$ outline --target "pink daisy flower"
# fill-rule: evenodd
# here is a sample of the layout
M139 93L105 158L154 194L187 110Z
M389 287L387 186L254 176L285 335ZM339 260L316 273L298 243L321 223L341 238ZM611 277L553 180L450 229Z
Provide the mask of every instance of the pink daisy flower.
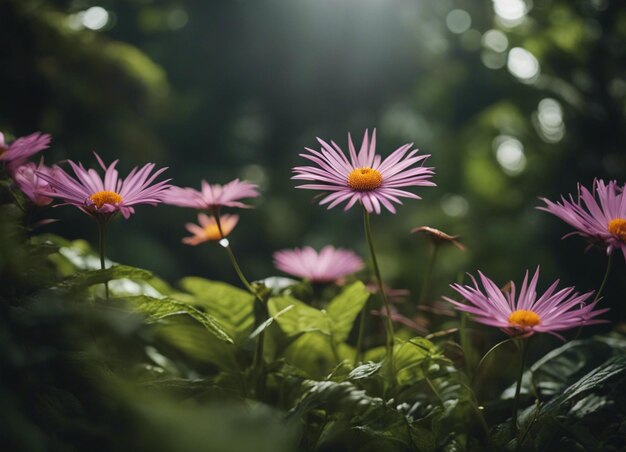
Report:
M210 184L204 180L201 183L201 191L188 187L184 188L173 186L165 192L164 203L182 207L188 207L203 210L218 210L222 207L248 208L252 207L239 201L242 199L247 198L253 198L259 196L258 187L254 184L236 179L224 185L214 184Z
M570 194L568 199L562 196L560 202L553 202L545 198L539 198L546 203L546 207L538 207L538 209L552 213L576 229L578 231L565 235L580 235L589 239L593 242L602 243L606 246L607 254L611 254L616 249L621 249L626 260L626 193L625 186L618 186L616 181L605 182L601 180L595 180L592 193L579 183L577 201Z
M99 164L105 173L103 179L95 169L85 169L81 163L77 164L72 161L68 161L76 177L72 177L61 168L55 165L52 170L53 174L37 171L36 174L42 179L48 182L52 190L43 192L43 195L62 199L67 204L73 205L100 221L105 221L111 218L115 213L120 212L126 220L135 212L133 205L144 204L155 205L162 202L163 193L170 187L168 183L170 179L154 183L155 179L168 168L162 168L151 174L156 165L151 162L139 169L135 167L124 180L120 178L115 168L119 160L115 160L112 164L107 167L99 156L95 154Z
M16 186L31 200L33 204L41 207L50 204L53 199L41 193L53 191L47 181L40 177L38 173L43 173L48 175L54 177L52 169L44 165L42 159L38 165L31 162L26 163L16 168L11 175Z
M215 217L200 213L198 216L199 225L192 223L187 223L185 227L193 236L183 238L182 242L189 245L195 246L208 241L218 241L228 236L234 228L239 220L239 216L226 214L220 216L221 234Z
M27 159L36 153L49 147L49 144L51 139L50 135L37 132L27 136L16 139L9 146L5 141L4 135L0 131L0 160L6 163L9 173L16 169L15 168L19 166Z
M506 290L502 290L490 279L479 272L483 287L481 291L475 278L471 276L473 286L454 284L450 285L470 304L465 304L446 297L444 299L455 305L457 309L474 315L474 321L488 325L498 327L511 336L528 337L537 332L550 333L562 339L564 338L555 332L587 325L603 323L607 321L593 319L609 309L595 309L597 300L589 304L584 303L593 293L578 294L573 286L556 291L559 280L555 281L539 298L536 289L539 276L539 267L532 278L528 283L529 273L527 271L518 295L515 285L512 281Z
M322 248L319 253L311 247L288 249L275 252L273 256L276 268L288 274L303 278L315 283L329 283L334 282L340 278L354 273L362 269L364 265L362 260L358 255L351 251L339 248L328 245Z
M416 156L418 149L412 149L413 143L406 144L396 150L383 160L381 156L375 153L376 141L376 129L372 134L371 141L366 129L360 150L357 155L350 134L348 141L350 160L334 141L329 144L318 137L321 148L320 152L306 147L308 152L300 155L316 164L316 166L300 166L293 169L295 175L292 179L297 180L314 181L315 183L296 186L300 188L331 192L320 201L320 205L328 204L328 210L346 201L345 211L349 209L359 201L369 213L376 212L378 215L381 211L381 205L391 212L395 213L394 203L403 204L399 198L421 199L420 197L402 188L416 186L435 186L430 180L435 169L421 166L429 155ZM411 167L419 163L418 167Z

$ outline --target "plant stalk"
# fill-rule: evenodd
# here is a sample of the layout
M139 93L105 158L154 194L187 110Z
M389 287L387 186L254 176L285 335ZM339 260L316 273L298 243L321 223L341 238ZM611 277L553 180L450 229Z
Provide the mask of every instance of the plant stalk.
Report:
M381 275L376 256L372 237L370 219L370 215L366 208L363 205L363 210L365 233L375 274L379 289L382 299L386 314L386 355L389 360L390 370L392 376L392 380L395 380L395 371L393 354L394 342L394 331L391 316L391 311L387 297L384 288Z
M268 317L266 302L253 287L243 273L228 241L225 244L219 243L226 250L234 270L242 283L247 290L256 297L258 304L260 302L259 309L254 309L255 317L255 327L262 324ZM261 331L258 336L256 349L253 358L252 369L257 378L257 396L260 397L264 391L264 381L263 374L264 363L263 359L264 353L264 331ZM225 239L220 218L219 209L214 209L212 212L216 220L216 224L222 240Z
M527 354L528 346L526 340L519 340L518 344L521 350L520 364L519 369L515 393L514 400L512 418L512 427L513 431L517 434L518 430L517 422L520 392L524 371L525 362Z
M612 253L608 255L607 261L607 265L605 273L602 282L598 291L595 296L593 301L594 303L599 300L603 291L609 276L612 266L613 257L613 253Z
M432 277L435 263L439 249L439 244L433 242L433 247L431 253L427 269L422 286L422 288L419 300L419 304L423 304L427 300L432 282Z
M103 220L98 220L99 238L99 250L100 258L101 270L105 270L105 234L106 222ZM109 299L109 292L108 281L104 281L105 293L105 297L108 302Z
M363 357L363 339L365 327L366 314L368 313L369 297L365 303L360 315L360 319L357 339L355 355L354 364L354 368L362 361Z

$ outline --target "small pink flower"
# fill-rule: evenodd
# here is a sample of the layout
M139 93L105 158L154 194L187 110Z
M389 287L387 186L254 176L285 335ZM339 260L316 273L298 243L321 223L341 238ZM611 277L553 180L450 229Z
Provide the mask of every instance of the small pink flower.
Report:
M321 249L319 253L311 247L288 249L275 252L273 256L276 268L288 274L303 278L315 283L330 283L335 281L344 276L352 274L363 268L363 262L360 257L351 251L339 248L336 249L332 246L328 245Z
M566 236L578 234L594 242L602 243L606 248L607 254L611 254L616 249L620 249L626 260L626 186L619 186L616 181L605 182L601 180L595 180L592 193L579 183L578 190L578 196L576 200L570 194L568 200L561 195L561 202L553 202L545 198L539 198L547 204L537 208L553 214L577 230Z
M507 334L518 337L527 337L538 332L550 333L562 339L564 338L555 332L583 326L607 322L595 318L609 309L595 309L597 301L588 304L584 303L594 292L579 294L574 287L565 288L555 292L559 282L555 281L539 298L536 289L539 276L539 267L536 271L529 284L527 271L518 295L515 284L511 282L507 289L502 290L490 279L478 272L483 286L481 291L475 278L471 276L473 286L454 284L450 286L469 302L466 304L444 297L458 309L472 314L474 321L502 329Z
M200 210L218 210L222 207L248 208L252 207L239 201L242 199L247 198L253 198L259 196L258 187L254 184L236 179L224 185L214 184L210 184L204 180L201 183L201 191L188 187L184 188L173 186L166 192L163 202L167 204L182 207L188 207Z
M120 178L115 167L119 160L115 160L112 164L107 167L99 156L95 154L99 164L105 172L103 179L95 169L85 169L81 163L77 164L72 161L68 161L76 177L72 177L61 168L55 165L50 173L35 171L38 176L49 183L51 190L42 192L43 195L61 199L67 204L73 205L99 221L106 221L119 211L127 220L134 211L134 205L143 204L155 205L162 202L163 192L169 188L169 179L155 183L155 179L168 168L162 168L151 174L156 165L151 162L139 169L135 167L124 180Z
M8 171L12 172L30 157L40 151L48 148L51 139L50 135L37 132L27 136L16 139L9 146L5 141L4 136L0 131L0 160L6 163Z
M182 238L182 242L189 245L195 246L208 241L218 241L228 236L234 228L239 220L239 216L226 214L220 215L221 234L215 217L200 213L198 216L199 225L191 223L186 223L186 229L194 236Z
M41 207L50 204L53 199L41 193L53 191L47 181L40 177L38 173L43 173L48 175L54 177L52 169L44 165L42 159L38 165L32 162L28 162L16 168L12 173L13 180L17 187L31 200L33 204Z
M371 142L366 129L360 150L357 156L351 136L348 137L350 160L333 140L330 144L318 138L321 148L320 152L306 147L307 153L299 155L313 162L317 166L301 166L293 168L295 175L291 179L310 181L315 183L296 186L300 188L331 192L320 201L320 205L328 204L328 210L344 202L348 202L343 210L348 210L358 202L362 204L369 213L375 212L379 214L383 206L393 214L397 211L392 203L402 204L400 197L422 199L418 196L403 189L414 186L435 186L430 180L435 169L421 166L429 155L416 156L418 149L411 150L413 144L409 143L399 148L383 160L380 155L375 154L376 138L376 131L372 132ZM420 166L411 167L419 162Z

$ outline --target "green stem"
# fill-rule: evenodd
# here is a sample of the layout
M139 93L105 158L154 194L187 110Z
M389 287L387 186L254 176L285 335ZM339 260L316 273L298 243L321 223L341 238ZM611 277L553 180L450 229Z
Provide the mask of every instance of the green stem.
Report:
M232 265L241 282L250 293L254 295L260 304L260 309L255 309L255 326L261 325L268 317L266 302L252 286L244 275L232 250L228 241L225 237L222 227L220 218L219 209L214 209L212 213L215 219L220 235L225 242L219 243L226 250ZM264 331L261 331L258 338L252 365L254 373L258 379L257 397L261 397L264 390L264 382L263 373L264 363L263 359L264 353Z
M105 231L106 223L103 219L98 221L99 233L99 250L100 258L101 270L105 270ZM108 281L104 282L105 292L105 297L108 302L109 299L109 292Z
M519 402L520 391L524 372L524 367L528 348L526 340L520 340L518 344L521 350L520 364L519 369L515 393L514 400L512 418L512 427L513 431L517 434L518 430L517 422Z
M612 266L613 254L614 253L612 253L608 255L607 264L606 270L600 287L593 301L594 302L595 302L600 299L600 297L606 284Z
M427 270L424 279L422 286L421 294L419 300L419 304L423 304L426 300L429 294L430 288L432 281L432 276L434 268L435 263L439 249L439 245L436 243L434 243L431 253Z
M432 382L428 377L425 377L425 381L429 387L436 397L442 409L445 409L445 406L444 402L436 388Z
M368 310L369 298L367 299L361 312L358 333L356 347L354 363L354 368L362 361L363 357L362 358L363 350L363 339L365 327L365 323L366 317Z
M485 354L480 360L473 375L472 380L471 379L472 386L474 385L474 381L478 375L483 364L487 357L497 349L501 346L513 340L509 338L500 342L495 345L485 353Z
M369 213L363 205L363 211L365 232L373 266L379 289L383 302L386 313L386 355L389 360L390 370L392 377L392 381L395 380L395 374L393 353L394 343L394 332L391 317L391 311L387 297L384 288L374 248L371 230L370 217Z

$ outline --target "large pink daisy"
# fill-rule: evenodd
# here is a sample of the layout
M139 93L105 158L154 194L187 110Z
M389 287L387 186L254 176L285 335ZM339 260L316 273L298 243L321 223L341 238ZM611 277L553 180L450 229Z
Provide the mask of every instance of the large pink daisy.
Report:
M400 197L421 199L418 195L402 189L414 186L434 186L435 184L429 180L434 173L434 168L421 166L430 155L416 156L418 149L412 149L413 143L406 144L396 150L383 160L381 156L375 153L376 141L376 130L374 130L370 139L366 129L360 150L357 155L350 134L348 140L350 160L334 141L329 144L318 137L321 148L320 152L306 147L308 153L299 154L318 166L300 166L293 169L295 175L291 178L297 180L314 181L315 183L296 186L300 188L331 192L320 201L321 205L328 204L329 209L346 202L344 210L348 210L359 201L369 213L376 212L378 215L381 211L381 205L391 212L395 213L394 203L402 204Z
M567 235L580 235L589 239L593 242L603 243L606 247L607 253L611 254L615 249L620 249L626 259L626 186L619 186L616 181L605 182L601 180L595 180L592 193L582 185L578 185L578 196L575 201L571 193L568 198L561 196L561 202L553 202L545 198L539 198L546 203L545 207L538 207L538 209L552 213L576 229L577 231Z
M532 278L528 283L529 273L527 271L518 295L515 283L511 282L506 290L501 290L491 279L478 272L484 289L480 288L475 278L470 276L474 286L455 284L450 285L469 303L466 304L444 297L458 309L472 314L476 322L500 328L509 335L519 337L527 337L537 332L549 333L563 339L557 332L577 327L606 322L594 318L609 309L595 309L598 300L586 305L586 301L594 292L579 294L573 286L556 291L559 281L555 281L539 298L536 290L539 274L539 267Z
M201 183L201 191L188 187L184 188L173 186L165 192L163 202L167 204L183 207L188 207L203 210L218 210L222 207L247 208L252 206L243 203L239 200L246 198L253 198L259 196L258 187L254 184L236 179L224 185L210 184L204 180Z
M48 182L52 190L41 192L46 196L62 199L67 204L73 205L98 220L107 220L119 211L126 219L135 212L133 206L140 204L156 205L161 202L165 190L171 187L168 183L170 179L154 183L155 179L168 168L162 168L151 174L156 164L150 163L140 168L135 167L124 180L120 178L115 168L119 160L115 160L112 164L107 167L99 156L95 154L99 164L105 172L103 179L95 169L85 169L81 163L77 164L72 161L68 161L76 177L72 177L56 164L53 168L53 174L37 171L38 176Z
M4 136L0 131L0 161L5 162L10 173L23 163L27 159L36 153L49 147L49 144L51 139L50 135L37 132L27 136L16 139L10 145L5 142Z
M286 273L299 277L307 279L314 283L328 283L333 282L344 276L352 274L363 268L363 262L359 256L351 251L339 248L328 245L322 248L319 253L311 247L288 249L275 252L273 256L276 268Z

